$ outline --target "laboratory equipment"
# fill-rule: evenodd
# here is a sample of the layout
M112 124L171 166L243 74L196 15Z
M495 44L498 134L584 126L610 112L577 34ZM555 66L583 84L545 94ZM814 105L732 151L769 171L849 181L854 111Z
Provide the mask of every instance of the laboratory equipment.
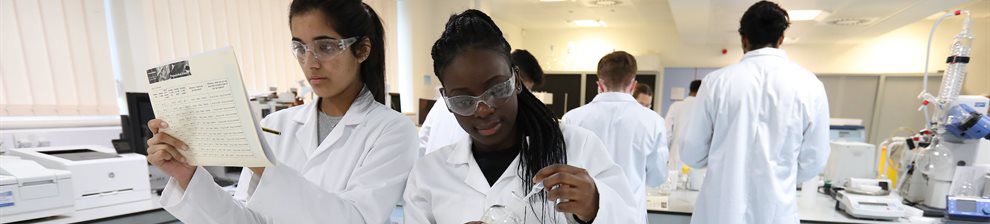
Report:
M849 178L843 186L845 191L852 193L863 195L888 195L890 192L891 183L890 180L882 179L851 178Z
M830 118L830 141L837 141L860 142L866 142L866 133L865 128L862 124L862 120L858 119Z
M290 90L285 92L279 93L277 87L270 87L269 91L258 94L249 95L249 104L255 118L255 120L260 122L261 119L277 111L303 104L303 98L299 96L298 90L295 88L290 88Z
M700 191L704 181L706 174L706 168L696 169L693 168L688 171L687 180L685 187L686 189L696 191Z
M137 92L126 92L126 100L129 114L124 116L121 122L122 128L121 139L126 141L130 152L147 155L147 146L146 141L153 136L146 124L155 117L154 111L148 94ZM122 151L118 151L118 153L129 153Z
M275 100L278 98L277 89L276 87L270 87L269 91L259 94L249 96L249 103L256 120L260 122L261 119L276 111Z
M119 140L113 140L114 146L118 154L133 153L141 154L146 156L148 147L147 142L153 135L147 125L150 120L155 119L154 111L148 94L141 92L126 92L126 99L128 111L128 115L121 115L121 122L122 132ZM150 176L149 178L151 191L160 192L165 188L170 177L156 167L148 165Z
M101 146L86 145L84 146L68 146L12 149L9 154L27 160L32 160L49 169L69 170L73 180L79 180L74 183L74 195L76 202L76 209L79 210L150 199L149 173L145 156L137 154L117 154L114 149Z
M43 167L36 162L12 156L0 156L0 212L1 216L0 223L6 223L47 217L71 213L74 211L73 182L71 174L67 171L50 169Z
M940 215L946 210L946 202L956 167L972 166L979 151L980 139L988 137L981 129L986 129L983 123L990 123L990 120L985 120L988 98L976 96L959 97L959 93L965 80L966 66L970 60L970 49L974 37L970 29L972 22L969 11L961 10L945 14L939 17L934 24L929 37L929 51L926 55L923 89L919 96L922 106L918 109L924 112L926 128L920 132L924 136L931 139L931 143L918 161L907 187L910 188L905 199L917 201L922 194L919 208L925 211L925 215ZM943 19L961 14L964 18L962 31L958 34L950 48L950 55L946 60L947 68L942 78L941 88L937 97L927 92L928 64L927 57L930 56L930 45L937 27ZM935 106L935 115L929 115L928 106ZM984 111L974 111L979 107Z
M515 224L522 223L521 219L507 207L502 205L493 205L487 209L480 220L483 224Z
M983 196L983 187L985 184L987 175L990 174L990 164L980 164L978 165L957 167L953 177L949 192L948 192L950 196L961 197L974 197L978 198Z
M954 107L950 110L946 127L947 131L954 135L964 139L976 139L983 138L990 139L990 117L985 116L971 107L965 104L959 104L958 106ZM979 111L986 113L985 109Z
M853 217L865 219L890 220L894 220L905 216L906 213L900 202L896 197L886 196L861 195L845 191L838 191L836 195L837 203L837 208Z
M922 157L919 163L923 176L926 181L926 189L925 197L922 202L927 208L940 209L945 209L945 195L947 195L951 185L953 175L956 165L952 151L946 145L948 144L941 142L937 138L933 150L928 150Z
M984 198L963 197L947 196L947 205L946 214L949 220L956 220L980 222L990 222L990 199Z
M835 186L842 186L850 178L875 178L876 174L877 154L875 146L871 144L856 142L840 142L830 142L831 150L824 174L827 180L831 181Z
M530 198L544 189L544 185L542 181L538 183L533 185L531 189L528 193L521 197L514 191L512 192L514 196L515 196L521 199L521 201L529 201Z
M990 198L990 173L989 173L983 176L984 183L982 193L982 197L986 198Z

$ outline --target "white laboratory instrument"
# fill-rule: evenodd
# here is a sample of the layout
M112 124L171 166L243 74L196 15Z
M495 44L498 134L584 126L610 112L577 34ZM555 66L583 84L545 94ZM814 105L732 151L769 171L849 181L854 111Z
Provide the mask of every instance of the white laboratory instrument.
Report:
M863 195L889 195L891 191L890 190L891 184L890 180L884 179L853 178L849 178L844 184L844 190L848 192Z
M835 195L838 202L838 208L851 216L864 219L893 220L904 217L906 213L898 198L890 196L883 196L861 195L852 193L845 191L840 191Z
M917 207L923 210L926 216L943 216L946 209L946 201L952 182L953 175L957 167L972 166L979 153L988 153L979 148L983 138L990 139L990 117L986 117L986 110L990 100L981 96L959 96L966 73L966 67L970 59L970 52L974 37L971 31L972 22L969 10L961 10L944 14L937 19L929 37L929 48L938 24L945 18L962 15L964 18L962 31L954 37L955 41L950 48L950 55L946 60L947 67L943 76L941 86L937 97L927 91L928 65L926 59L923 89L918 97L922 100L919 110L924 112L926 128L920 131L921 139L930 143L922 149L921 157L917 159L909 180L905 182L904 198L910 202L922 204ZM934 114L929 114L929 106L934 108Z
M866 142L866 133L865 128L862 124L862 119L830 118L830 141L837 141L860 142Z
M57 169L70 171L73 180L77 180L74 185L74 195L76 202L76 210L86 209L150 199L151 192L148 167L145 156L133 153L123 154L117 154L115 150L107 147L91 145L69 146L12 149L8 154L34 161L49 169Z
M831 181L834 186L842 186L850 178L866 178L871 179L876 177L877 152L875 145L858 142L848 142L840 141L830 143L831 151L824 173L827 180Z
M255 120L259 121L270 114L302 103L302 98L299 94L297 88L292 88L288 91L280 93L277 92L277 87L270 87L269 91L262 93L249 96L249 104L255 117Z
M686 189L694 191L700 191L704 181L706 174L706 168L696 169L693 168L688 171L687 177L687 181L685 185Z
M33 161L25 160L12 156L0 156L0 216L0 223L6 223L47 217L65 214L75 211L74 207L73 182L69 171L49 169L44 167Z

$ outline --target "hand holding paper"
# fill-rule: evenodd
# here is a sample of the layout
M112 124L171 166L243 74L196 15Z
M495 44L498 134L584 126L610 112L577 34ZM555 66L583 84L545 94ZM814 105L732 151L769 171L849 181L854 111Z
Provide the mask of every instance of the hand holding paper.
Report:
M197 166L219 166L264 167L272 165L266 155L266 150L258 126L254 121L233 50L229 47L192 56L188 59L162 65L148 70L147 74L150 85L149 93L156 118L167 122L168 128L161 131L179 140L188 147L188 150L176 150L188 165Z

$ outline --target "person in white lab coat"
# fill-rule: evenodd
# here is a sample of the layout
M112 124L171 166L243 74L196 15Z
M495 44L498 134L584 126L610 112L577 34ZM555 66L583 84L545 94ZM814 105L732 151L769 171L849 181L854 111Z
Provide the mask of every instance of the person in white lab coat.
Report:
M370 7L357 0L340 1L297 0L290 5L290 23L293 40L293 50L318 98L316 102L275 112L263 119L260 126L275 131L265 131L263 138L271 148L273 167L244 169L233 197L219 187L205 169L188 165L178 150L188 150L188 146L160 130L168 127L167 121L153 120L148 124L155 137L149 140L148 160L171 177L160 199L163 208L185 223L385 223L400 198L408 175L416 156L415 145L415 127L407 118L383 105L384 97L384 64L383 31L380 19Z
M550 110L522 85L509 57L509 46L502 33L490 17L478 10L467 10L450 18L443 33L433 46L434 71L443 85L442 93L456 119L468 136L425 156L418 161L411 172L404 197L404 222L409 223L461 223L481 221L484 212L495 205L504 205L505 213L514 215L519 222L528 223L590 222L601 223L641 223L645 220L628 215L634 213L633 200L621 168L609 159L603 144L588 131L577 127L560 127ZM522 197L540 183L548 187L527 200L515 199L514 193Z
M567 112L562 119L564 124L577 126L590 130L605 143L610 158L623 168L631 191L636 199L637 213L646 219L646 186L657 187L666 180L667 172L665 164L667 163L667 138L665 131L664 119L655 112L643 106L633 98L632 93L637 85L635 78L637 67L635 58L630 54L623 51L615 51L601 58L598 64L597 72L599 92L590 103Z
M694 208L692 223L752 223L759 224L782 223L799 223L795 186L814 177L823 169L829 155L829 114L827 97L823 85L814 74L789 60L784 51L778 49L784 37L784 31L789 25L787 12L775 3L762 1L751 6L742 17L740 31L745 54L740 62L710 73L704 80L692 109L695 115L690 118L683 137L681 157L684 163L693 168L707 167L707 175Z
M444 99L438 99L430 110L419 130L419 147L420 155L424 155L434 151L440 148L454 143L459 139L466 137L467 135L458 124L453 114L449 110ZM512 52L511 57L512 62L519 68L517 73L524 86L529 89L542 85L544 73L536 58L532 54L525 50L521 49L517 49Z
M679 171L683 165L679 160L680 144L679 137L683 135L683 125L687 125L686 118L693 114L692 107L696 96L702 82L701 80L693 80L689 86L689 96L680 101L674 102L669 108L665 117L666 119L666 128L669 138L670 159L668 162L668 169L672 171Z
M654 93L653 89L649 86L644 84L638 83L632 95L636 100L639 104L650 109L653 103Z

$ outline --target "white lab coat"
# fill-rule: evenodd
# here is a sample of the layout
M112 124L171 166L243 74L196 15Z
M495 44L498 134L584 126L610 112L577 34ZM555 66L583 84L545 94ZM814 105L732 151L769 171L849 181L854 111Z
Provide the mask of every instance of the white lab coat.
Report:
M444 146L452 144L457 140L468 136L456 120L455 115L448 110L445 101L442 97L438 97L436 102L431 109L420 128L419 133L419 149L420 155L424 155L434 151Z
M170 180L161 197L161 203L165 209L184 223L385 223L400 198L409 171L416 157L414 145L416 140L414 126L407 118L375 101L368 90L364 89L345 114L339 124L333 129L322 143L317 144L317 108L315 103L289 108L272 114L261 121L261 126L281 132L281 136L265 132L263 135L273 153L275 166L267 168L261 177L252 174L249 169L244 169L234 197L223 191L203 168L198 168L185 191L177 186L176 180Z
M693 109L696 113L687 124L682 142L681 158L686 165L696 168L709 167L692 218L692 223L756 223L760 224L779 223L799 223L795 186L815 176L824 168L829 152L829 114L827 97L823 85L814 74L788 60L784 51L774 48L764 48L746 53L740 62L710 73L704 80Z
M666 129L669 137L668 140L670 152L669 153L671 158L668 162L668 169L672 171L680 171L682 165L683 165L679 158L679 154L681 146L680 141L676 141L683 135L683 125L687 123L685 118L687 118L693 112L691 111L695 97L693 96L689 96L681 101L674 102L669 108L665 117Z
M639 104L629 93L605 92L597 95L590 103L567 112L563 117L563 123L581 127L591 131L605 144L610 158L623 168L629 184L631 191L636 199L637 211L646 217L646 186L657 187L666 180L667 171L665 166L668 156L664 119L655 112Z
M514 160L494 185L490 186L475 160L471 151L471 141L469 137L464 137L454 144L427 155L418 161L410 174L404 197L404 222L413 224L426 223L463 223L471 221L479 221L486 209L495 204L508 205L516 205L510 208L520 208L519 204L513 204L512 194L513 190L523 196L529 189L523 189L521 179L517 174L519 156ZM599 192L599 209L594 223L641 223L645 220L628 215L634 213L634 206L622 169L608 158L603 144L588 131L577 127L562 127L569 165L584 168L594 180ZM571 214L556 213L558 223L573 222ZM534 213L527 209L525 223L541 223ZM532 208L541 213L544 204L534 203ZM544 223L552 223L548 219Z

